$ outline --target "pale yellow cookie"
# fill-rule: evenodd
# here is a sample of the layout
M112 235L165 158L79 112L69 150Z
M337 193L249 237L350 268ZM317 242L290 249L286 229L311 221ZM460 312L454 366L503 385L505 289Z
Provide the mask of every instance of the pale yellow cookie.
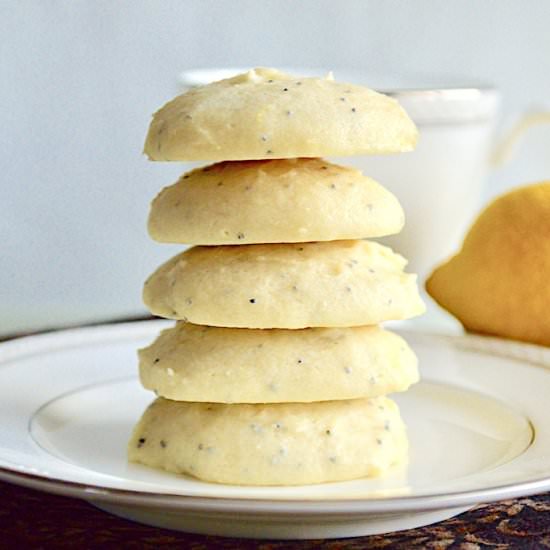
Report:
M417 129L398 102L391 98L361 86L337 82L330 78L298 78L270 69L259 68L229 79L223 80L191 90L169 102L154 115L143 150L151 160L167 161L224 160L335 156L390 153L413 150L417 137Z
M410 385L418 381L417 359L402 337L375 326L347 328L314 328L298 330L273 329L269 330L218 328L179 322L174 328L163 331L153 344L139 352L141 381L144 387L155 391L157 395L179 401L243 403L309 402L374 397L408 389Z
M373 180L362 175L359 170L335 165L321 159L283 159L266 161L223 162L187 173L175 184L162 190L152 203L148 224L150 237L161 242L184 243L205 245L321 241L383 236L398 233L404 225L403 210L394 196Z
M153 314L174 319L186 320L197 324L227 327L262 328L342 327L378 324L383 321L404 319L423 313L424 307L416 286L416 275L404 273L406 259L376 242L351 240L314 243L200 247L194 247L173 258L159 268L145 283L143 297L145 303Z
M406 463L408 446L405 428L395 403L384 397L368 400L364 399L305 404L239 404L233 405L179 402L159 398L147 409L134 431L128 446L128 460L172 472L191 475L206 481L242 485L299 485L352 479L379 475L393 465Z

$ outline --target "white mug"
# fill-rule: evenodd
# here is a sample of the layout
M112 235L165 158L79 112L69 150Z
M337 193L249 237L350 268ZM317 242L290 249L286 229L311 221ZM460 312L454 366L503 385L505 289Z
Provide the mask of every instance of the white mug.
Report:
M398 235L380 239L409 260L409 270L418 273L421 284L436 264L451 254L456 248L468 225L479 208L492 144L492 139L499 103L499 94L492 86L444 85L437 83L420 85L405 81L393 83L387 78L335 71L335 79L366 84L396 98L403 106L419 128L420 136L415 152L385 156L358 156L333 159L338 163L356 166L394 193L403 206L407 221L404 230ZM198 69L183 72L179 78L180 91L243 72L246 69ZM290 74L321 75L328 71L321 70L286 69Z

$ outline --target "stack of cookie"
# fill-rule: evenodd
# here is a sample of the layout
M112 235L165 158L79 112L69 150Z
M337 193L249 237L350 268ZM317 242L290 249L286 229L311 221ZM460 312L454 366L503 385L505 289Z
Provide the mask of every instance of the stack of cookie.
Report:
M187 173L175 184L163 190L152 203L148 232L156 241L196 245L162 265L145 283L144 300L153 314L179 321L175 327L164 331L151 346L140 351L141 383L159 396L142 416L128 446L129 460L214 482L250 485L288 485L323 482L377 475L407 458L407 436L396 405L385 395L406 389L418 379L416 358L402 338L377 326L384 321L409 318L423 312L414 276L403 272L406 261L387 247L363 239L398 233L405 219L398 201L386 189L354 169L332 164L318 157L399 152L414 148L417 130L396 101L363 87L338 83L331 79L295 78L270 69L259 69L196 89L174 99L154 115L144 150L152 160L217 162Z

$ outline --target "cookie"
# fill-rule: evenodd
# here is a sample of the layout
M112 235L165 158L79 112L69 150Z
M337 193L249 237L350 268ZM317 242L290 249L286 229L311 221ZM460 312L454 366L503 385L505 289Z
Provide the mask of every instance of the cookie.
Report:
M181 474L187 474L206 481L242 485L299 485L352 479L379 475L395 464L407 462L407 441L405 428L395 403L384 397L367 400L362 399L305 404L238 404L234 405L180 402L158 398L146 411L134 431L128 446L129 461Z
M361 86L337 82L330 78L297 78L271 69L259 68L237 76L193 89L175 98L155 113L145 142L144 153L153 161L194 161L247 160L271 158L338 156L390 153L413 150L417 137L417 129L398 102L391 98Z
M270 329L265 330L218 328L179 322L176 327L166 330L148 347L139 351L141 381L144 387L155 391L157 395L179 401L234 403L258 403L309 402L374 397L408 389L410 385L418 381L417 359L405 341L397 335L374 326L349 328L314 328L298 330Z
M267 161L224 162L193 171L185 175L175 184L162 190L152 203L148 225L150 237L160 242L183 243L206 245L324 241L383 236L398 233L404 225L403 210L394 196L375 181L362 175L359 170L336 165L320 159L283 159Z
M377 324L383 321L405 319L422 313L424 308L416 286L416 276L402 272L407 260L387 247L371 241L350 240L314 243L200 247L191 248L162 265L144 284L143 301L154 315L188 321L197 324L226 327L261 328L345 327Z

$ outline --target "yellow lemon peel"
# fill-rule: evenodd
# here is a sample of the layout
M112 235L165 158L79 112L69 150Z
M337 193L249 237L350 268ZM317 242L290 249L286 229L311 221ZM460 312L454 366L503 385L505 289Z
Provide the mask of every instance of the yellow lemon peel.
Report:
M444 308L457 318L468 331L493 335L550 346L550 180L516 189L494 200L479 216L466 236L461 250L450 260L436 268L425 284L428 293Z

